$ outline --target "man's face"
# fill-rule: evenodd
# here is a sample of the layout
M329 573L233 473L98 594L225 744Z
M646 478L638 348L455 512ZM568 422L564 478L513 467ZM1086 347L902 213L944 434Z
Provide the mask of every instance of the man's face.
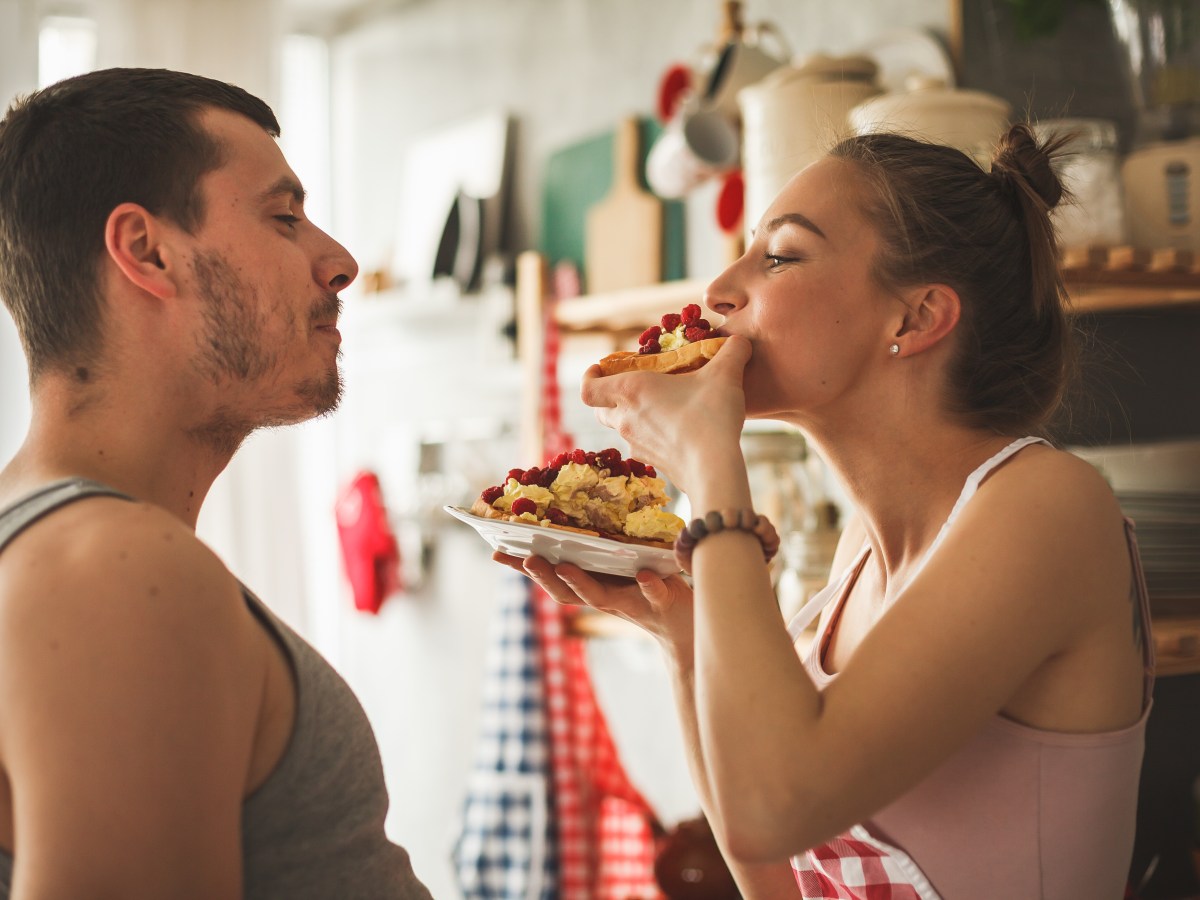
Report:
M203 224L197 229L190 261L190 286L199 320L192 366L219 395L220 421L212 423L213 429L249 432L258 426L294 423L334 409L341 395L341 381L338 366L340 338L336 325L341 304L336 292L351 284L358 267L345 250L304 217L302 188L272 138L249 119L223 110L206 111L201 124L223 145L225 164L203 177L200 187L205 201Z

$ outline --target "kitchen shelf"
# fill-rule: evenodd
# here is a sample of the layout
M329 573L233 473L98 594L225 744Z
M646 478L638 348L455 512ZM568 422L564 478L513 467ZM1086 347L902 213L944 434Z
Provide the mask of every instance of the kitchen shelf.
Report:
M1154 616L1152 625L1157 661L1157 675L1164 676L1200 673L1200 616Z
M1083 313L1200 304L1200 266L1191 252L1168 249L1151 251L1125 247L1092 246L1067 248L1063 258L1063 273L1074 312ZM588 295L562 300L555 304L555 319L561 329L568 332L599 332L621 334L642 330L667 312L674 312L686 304L702 300L708 281L703 279L685 279L601 294Z

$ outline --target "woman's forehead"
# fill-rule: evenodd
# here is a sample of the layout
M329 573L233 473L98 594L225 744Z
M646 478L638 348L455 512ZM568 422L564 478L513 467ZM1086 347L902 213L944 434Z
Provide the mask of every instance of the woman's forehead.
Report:
M849 161L833 158L823 158L795 174L780 192L763 217L759 227L776 219L798 216L811 221L832 241L852 231L859 232L867 223L863 212L867 189L858 167Z

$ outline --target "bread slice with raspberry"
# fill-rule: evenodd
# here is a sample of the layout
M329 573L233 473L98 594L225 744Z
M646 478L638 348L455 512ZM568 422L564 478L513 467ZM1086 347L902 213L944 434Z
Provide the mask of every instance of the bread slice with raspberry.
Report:
M664 509L668 499L663 482L652 467L634 459L624 459L614 447L596 453L577 449L554 457L545 466L510 470L503 484L486 488L474 503L470 512L481 517L517 522L669 550L684 524L683 520Z
M698 369L713 357L727 338L713 335L710 323L701 316L699 304L689 304L678 313L664 314L660 323L645 330L639 338L638 352L619 351L604 357L598 363L603 375L609 375L632 371L653 371L661 373L681 373Z

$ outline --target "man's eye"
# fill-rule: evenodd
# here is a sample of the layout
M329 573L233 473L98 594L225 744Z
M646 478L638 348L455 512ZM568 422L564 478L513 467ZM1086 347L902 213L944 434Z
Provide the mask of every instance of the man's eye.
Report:
M298 217L290 214L280 215L274 217L275 219L284 223L290 228L294 228L296 224L300 221Z

